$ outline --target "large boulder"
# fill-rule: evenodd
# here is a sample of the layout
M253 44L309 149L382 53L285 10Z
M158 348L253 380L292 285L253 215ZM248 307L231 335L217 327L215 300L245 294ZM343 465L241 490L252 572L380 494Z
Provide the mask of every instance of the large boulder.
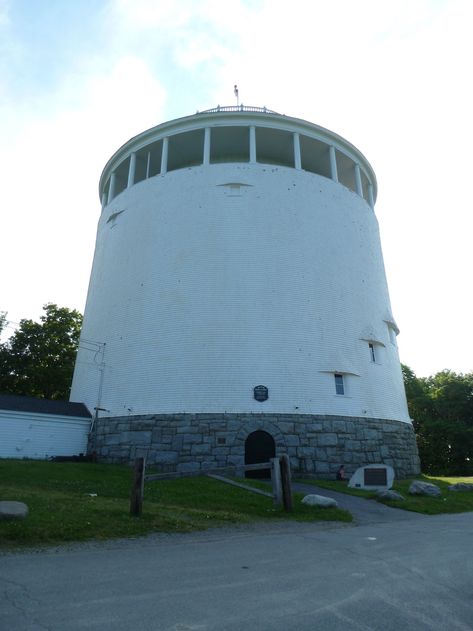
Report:
M449 491L473 491L473 484L471 483L465 483L459 482L461 483L456 483L448 487Z
M28 509L27 505L21 502L15 501L0 501L0 520L5 520L24 519L28 514Z
M392 490L378 490L376 494L376 495L378 499L387 500L403 500L405 499L403 495L396 491L391 489Z
M414 480L411 484L408 491L410 495L421 495L433 497L440 497L442 494L440 488L435 484L422 481L418 480Z
M332 507L338 507L338 503L335 499L315 494L309 494L304 497L300 502L309 506Z

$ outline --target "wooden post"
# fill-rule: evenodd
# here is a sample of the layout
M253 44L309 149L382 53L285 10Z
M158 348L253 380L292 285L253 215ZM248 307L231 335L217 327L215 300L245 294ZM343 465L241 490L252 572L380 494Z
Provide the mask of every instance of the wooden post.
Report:
M293 500L291 482L291 478L290 463L289 458L287 454L283 454L280 458L281 479L282 485L282 495L283 503L285 511L289 512L293 510Z
M134 476L130 501L130 515L139 516L141 515L142 511L144 488L145 458L135 458L134 471Z
M271 458L271 474L273 497L273 502L274 506L281 506L283 502L282 501L281 469L279 462L279 458Z

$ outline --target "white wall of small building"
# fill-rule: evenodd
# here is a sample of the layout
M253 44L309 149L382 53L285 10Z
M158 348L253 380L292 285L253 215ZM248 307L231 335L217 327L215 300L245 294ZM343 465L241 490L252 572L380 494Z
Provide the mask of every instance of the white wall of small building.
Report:
M106 344L101 378L101 356L96 347L80 348L70 400L108 409L107 415L186 412L266 412L363 416L409 421L397 348L391 340L387 323L392 318L376 217L368 203L347 188L327 178L291 168L256 164L224 164L188 168L147 179L124 191L103 210L98 229L97 242L82 335L82 339ZM252 388L261 383L269 388L269 399L262 403L255 401ZM347 391L343 397L335 394L334 373L343 373ZM376 340L376 364L371 361L367 339Z
M55 456L68 456L86 453L88 436L91 423L90 419L75 417L6 410L0 410L0 458L20 458L45 459Z

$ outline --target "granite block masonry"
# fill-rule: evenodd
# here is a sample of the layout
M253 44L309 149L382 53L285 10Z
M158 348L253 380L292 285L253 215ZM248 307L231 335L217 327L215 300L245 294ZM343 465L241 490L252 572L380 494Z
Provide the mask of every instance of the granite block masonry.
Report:
M89 441L89 453L95 452L98 462L115 463L130 463L137 457L146 455L148 464L162 472L198 472L226 466L241 466L245 464L245 440L255 431L261 430L271 435L274 441L276 456L288 453L294 473L332 479L342 462L349 475L361 466L374 463L383 463L394 467L396 478L408 478L420 473L420 462L412 424L392 420L357 417L285 414L195 414L183 413L101 418L97 420Z

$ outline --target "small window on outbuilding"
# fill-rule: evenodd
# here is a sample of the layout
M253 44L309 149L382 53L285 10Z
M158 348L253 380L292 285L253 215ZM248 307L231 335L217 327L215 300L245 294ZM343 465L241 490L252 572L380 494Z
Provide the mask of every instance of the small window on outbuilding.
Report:
M335 385L335 391L337 395L344 395L345 393L345 389L344 378L342 374L335 373L334 375Z

